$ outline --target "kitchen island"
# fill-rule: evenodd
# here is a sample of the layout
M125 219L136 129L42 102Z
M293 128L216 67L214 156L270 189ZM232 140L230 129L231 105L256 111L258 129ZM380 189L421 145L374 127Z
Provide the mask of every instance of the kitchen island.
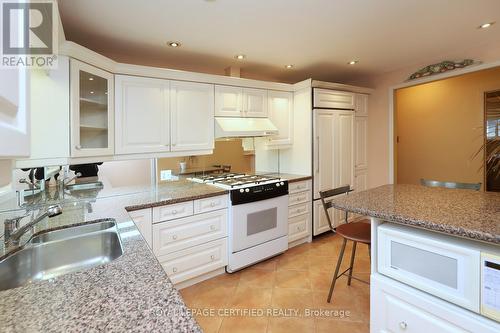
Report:
M464 332L491 333L500 331L498 304L494 299L500 294L500 285L484 280L485 273L498 276L498 271L490 268L498 265L500 258L500 194L464 190L426 187L418 185L387 185L333 199L333 207L371 217L371 255L370 332Z
M134 224L125 208L150 207L225 194L226 191L207 185L193 183L188 181L178 181L150 188L138 193L129 194L116 192L114 196L95 199L91 193L88 199L93 199L89 210L89 202L84 200L77 202L62 202L63 214L45 221L36 226L35 233L67 227L73 224L105 218L112 218L116 220L123 248L123 255L107 264L41 281L0 292L0 332L67 332L71 331L148 332L201 332L200 328L185 305L181 297ZM23 211L15 210L0 215L2 220L9 217L22 215ZM0 256L4 257L8 255L2 241ZM31 235L29 234L24 237L25 242Z

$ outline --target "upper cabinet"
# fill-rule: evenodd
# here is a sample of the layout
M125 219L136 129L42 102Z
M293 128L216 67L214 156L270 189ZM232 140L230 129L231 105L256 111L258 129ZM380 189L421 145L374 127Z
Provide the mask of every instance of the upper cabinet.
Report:
M256 89L244 88L243 91L243 111L245 117L267 117L267 112L268 102L267 100L268 94L267 90L260 89Z
M170 152L170 107L169 103L170 87L170 81L158 79L119 75L116 75L115 81L116 87L115 101L116 107L115 115L116 121L116 154L142 153L163 152Z
M268 91L268 116L272 123L278 128L279 134L268 138L267 145L270 148L282 148L286 146L292 145L293 141L293 93L289 92L275 91Z
M137 77L131 76L117 75L115 80L116 86L116 153L120 154L212 150L214 146L214 85L210 84Z
M170 88L171 133L171 151L205 150L214 148L214 85L210 84L176 81L171 81Z
M70 84L71 98L71 157L78 157L112 155L114 154L114 137L113 74L81 62L75 60L71 60Z
M355 110L356 116L368 116L368 95L364 94L356 94L355 97Z
M223 86L215 85L215 116L224 117L267 117L268 104L267 103L267 90L261 89L244 88L231 86Z
M317 108L340 109L348 109L352 110L355 109L355 94L348 92L338 91L316 88L314 88L313 93L314 107Z
M30 156L30 133L28 105L29 88L28 71L24 68L13 68L11 69L2 69L0 76L0 158Z

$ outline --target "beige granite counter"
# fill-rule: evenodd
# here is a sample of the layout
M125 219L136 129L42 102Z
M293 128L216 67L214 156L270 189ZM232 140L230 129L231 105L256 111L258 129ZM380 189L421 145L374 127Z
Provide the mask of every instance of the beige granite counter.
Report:
M469 190L463 190L440 188L433 188L416 185L387 185L337 198L332 201L335 208L344 210L381 219L386 221L409 225L452 235L496 244L500 244L500 193L488 193Z
M291 183L305 180L309 180L312 179L312 176L303 175L286 173L259 173L260 175L264 175L272 177L279 177L288 180L290 184Z

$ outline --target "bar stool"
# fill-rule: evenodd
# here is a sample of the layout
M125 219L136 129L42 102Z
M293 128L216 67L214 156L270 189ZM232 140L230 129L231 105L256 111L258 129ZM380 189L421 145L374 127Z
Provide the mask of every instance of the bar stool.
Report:
M327 300L330 304L336 282L339 277L344 276L348 276L347 284L351 286L351 279L353 279L368 284L370 283L353 276L353 269L357 243L367 244L370 254L371 236L371 227L368 219L349 223L348 220L348 211L345 212L345 223L335 228L332 223L328 211L332 206L332 202L327 198L342 194L348 194L351 190L349 185L325 191L320 191L320 197L331 231L343 237L343 242L330 288ZM342 262L346 246L348 240L353 242L353 244L349 268L339 274L340 267Z
M451 182L445 181L447 182L432 180L424 179L420 179L421 185L422 185L430 187L441 187L455 189L467 189L479 191L481 187L481 183L467 183Z

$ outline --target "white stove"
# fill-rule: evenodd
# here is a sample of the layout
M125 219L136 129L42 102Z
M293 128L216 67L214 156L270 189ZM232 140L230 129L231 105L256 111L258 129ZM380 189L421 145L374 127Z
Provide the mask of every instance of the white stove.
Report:
M253 175L233 173L225 173L221 174L212 174L190 178L194 182L210 184L228 190L231 204L229 208L229 258L226 270L231 273L281 253L288 249L288 181L280 178L261 175Z

